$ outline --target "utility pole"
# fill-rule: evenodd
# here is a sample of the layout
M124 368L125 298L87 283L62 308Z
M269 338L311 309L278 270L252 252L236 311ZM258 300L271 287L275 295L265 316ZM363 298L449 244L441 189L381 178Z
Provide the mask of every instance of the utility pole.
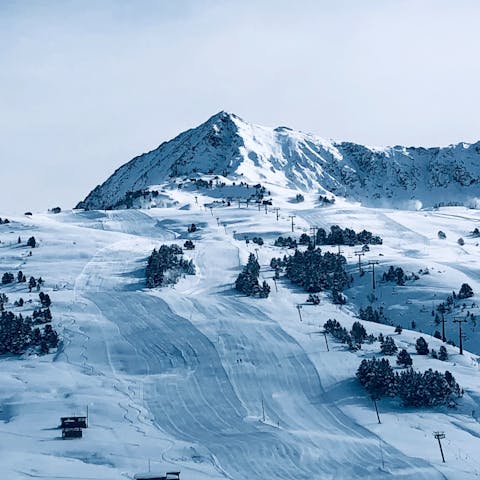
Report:
M437 439L439 446L442 458L442 462L445 463L445 460L441 442L441 439L445 439L445 435L444 432L434 432L434 437Z
M375 278L375 265L379 264L379 261L375 260L373 261L368 261L368 265L371 265L372 267L372 285L374 291L376 287Z
M274 210L276 213L276 219L278 222L279 218L279 212L280 208L279 207L275 207Z
M355 251L354 254L359 257L358 258L359 274L362 274L361 257L362 256L366 255L365 254L363 251Z
M296 305L297 310L298 310L300 321L303 322L302 318L301 313L302 306L300 305Z
M276 292L278 292L278 288L277 283L275 277L273 277L274 285L275 283Z
M324 329L321 333L324 335L325 342L326 344L327 352L329 352L329 347L327 337L327 333Z
M441 312L442 318L442 341L445 342L446 342L445 327L445 317L444 312Z
M382 467L384 470L385 468L384 456L383 454L382 443L381 443L382 441L379 436L379 446L381 455Z
M291 219L291 231L294 232L294 221L295 215L289 215L291 216L287 217Z
M465 318L461 317L454 317L453 323L458 323L459 327L459 344L460 354L463 355L463 344L462 327L462 323L467 321Z
M372 399L374 403L376 413L377 417L378 423L381 424L381 422L380 418L377 404L377 400L373 398Z

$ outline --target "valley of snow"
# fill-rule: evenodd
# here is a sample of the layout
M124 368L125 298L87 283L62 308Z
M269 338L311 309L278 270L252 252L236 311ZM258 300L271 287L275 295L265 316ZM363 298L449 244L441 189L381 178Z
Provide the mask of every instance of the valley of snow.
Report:
M480 375L477 355L466 352L462 357L455 346L447 346L450 360L443 362L415 354L415 340L422 334L437 351L442 342L429 336L437 329L430 311L463 283L470 283L476 295L467 303L480 302L480 262L478 241L468 235L480 222L480 211L459 207L417 211L370 208L338 199L334 206L319 207L316 193L305 194L305 202L292 204L290 192L280 187L271 192L279 212L236 205L211 209L203 206L213 201L208 192L183 189L165 190L170 207L139 210L75 211L11 218L11 224L0 225L0 272L21 270L28 276L42 277L52 301L53 324L63 339L57 353L44 356L2 357L0 363L0 463L3 479L132 479L135 472L146 471L150 460L151 471L181 470L181 480L306 479L400 478L405 479L472 479L480 476ZM289 252L272 244L276 237L291 234L289 215L295 215L295 236L314 226L327 228L333 224L360 230L365 228L383 237L383 245L372 245L363 260L378 260L377 277L391 265L400 266L408 273L428 269L429 273L402 287L379 281L373 306L384 305L389 319L405 328L398 336L390 326L363 321L368 333L393 335L398 346L411 352L416 369L450 370L465 392L457 408L406 409L396 400L380 400L381 424L377 423L373 406L354 376L361 359L379 355L378 341L354 353L329 337L329 352L321 331L326 319L335 318L349 329L371 291L371 272L359 277L354 247L342 247L354 280L346 307L334 306L324 294L320 306L305 305L307 295L282 278L274 289L270 259ZM145 289L146 257L162 244L183 243L188 238L194 239L195 249L184 254L194 261L198 274L181 279L173 288ZM232 286L249 253L258 254L262 277L273 287L268 300L243 297ZM88 405L91 422L82 439L62 440L58 427L60 416L84 414ZM12 302L20 297L37 302L38 296L20 283L0 287ZM480 354L480 335L474 324L466 324L465 349ZM16 242L33 234L40 244L32 252ZM433 431L445 431L443 465ZM447 320L447 337L458 343L457 325ZM245 242L245 237L263 236L264 246ZM194 222L200 229L187 235L187 227ZM437 237L438 229L447 233L444 241ZM466 239L462 247L456 242L459 237ZM416 331L408 330L415 319Z

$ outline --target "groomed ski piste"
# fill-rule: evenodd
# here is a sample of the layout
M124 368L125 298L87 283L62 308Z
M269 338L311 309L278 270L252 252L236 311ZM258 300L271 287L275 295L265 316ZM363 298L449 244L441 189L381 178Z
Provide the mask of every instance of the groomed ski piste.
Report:
M271 192L280 213L234 204L221 208L205 208L213 199L205 192L172 189L165 192L176 207L110 211L75 211L10 218L10 224L0 226L0 272L19 271L45 279L44 291L52 297L53 324L63 340L56 354L0 358L0 467L4 479L132 479L135 473L145 471L181 470L181 480L254 479L475 479L480 475L480 422L480 375L477 355L466 352L462 357L456 347L448 346L449 360L444 362L415 354L415 340L422 335L437 351L442 342L430 336L436 328L430 310L464 282L471 284L478 304L480 260L477 240L468 236L480 220L479 211L458 207L419 211L370 208L338 199L333 206L319 207L316 194L306 194L303 203L291 203L292 192L281 189ZM289 215L294 215L295 236L314 226L327 228L334 224L359 230L365 228L382 237L384 245L372 245L364 260L378 260L380 274L391 265L400 266L407 272L428 268L429 274L403 287L378 283L375 305L383 304L393 320L405 328L398 336L390 326L363 321L368 333L394 335L398 348L408 348L417 370L450 370L465 393L456 408L403 408L397 399L379 401L382 424L378 424L373 405L354 376L362 359L380 355L378 341L354 353L330 337L328 352L321 330L326 320L333 317L349 329L371 291L371 272L359 277L354 247L342 246L354 279L353 287L345 292L349 303L341 307L332 304L327 294L321 294L321 305L304 305L307 295L282 278L274 289L270 259L289 252L273 245L275 237L292 234ZM173 287L145 289L145 268L148 255L162 244L183 244L188 237L194 239L195 249L184 253L196 266L196 275L183 278ZM233 289L234 280L251 253L258 254L262 277L273 288L268 299L247 298ZM85 414L88 405L89 425L82 439L61 440L60 416ZM12 302L20 297L37 301L38 293L16 283L0 287ZM480 353L480 337L474 326L466 325L465 348ZM442 463L434 431L445 431L444 449L447 463ZM34 235L39 245L32 251L16 241ZM457 325L447 324L448 337L457 342ZM245 236L261 236L266 244L245 243ZM194 222L199 231L187 236L187 227ZM438 239L438 229L446 232L446 240ZM414 319L417 330L407 330ZM462 247L457 242L458 236L466 240Z

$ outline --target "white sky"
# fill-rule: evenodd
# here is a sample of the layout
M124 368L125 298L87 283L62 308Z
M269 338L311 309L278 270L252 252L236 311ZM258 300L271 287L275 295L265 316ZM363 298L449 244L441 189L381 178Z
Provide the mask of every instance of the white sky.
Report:
M428 146L479 140L480 112L480 2L476 0L231 0L128 0L60 0L56 1L0 0L0 215L10 212L36 211L58 205L68 209L131 157L149 150L186 129L197 125L221 109L231 111L252 122L272 126L282 125L339 140L349 140L372 145L412 144Z

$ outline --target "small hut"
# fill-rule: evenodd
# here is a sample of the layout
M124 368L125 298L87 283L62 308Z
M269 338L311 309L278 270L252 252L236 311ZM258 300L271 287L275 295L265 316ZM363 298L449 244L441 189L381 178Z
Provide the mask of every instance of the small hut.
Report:
M170 471L165 474L153 473L149 473L137 474L134 476L134 480L180 480L180 471Z
M61 417L61 428L87 428L88 426L88 421L86 416L71 416L69 417Z
M68 427L67 428L63 428L62 433L62 438L64 439L77 438L82 438L82 428Z

